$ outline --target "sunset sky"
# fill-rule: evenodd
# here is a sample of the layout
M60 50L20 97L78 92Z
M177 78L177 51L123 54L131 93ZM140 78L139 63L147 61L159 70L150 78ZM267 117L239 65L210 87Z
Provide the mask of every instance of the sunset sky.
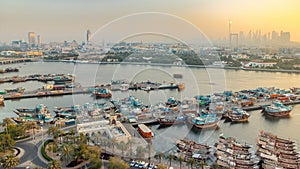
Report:
M251 29L252 31L261 30L263 34L274 30L278 32L282 30L291 32L291 40L300 42L300 0L195 0L190 0L186 1L178 0L150 0L146 1L138 0L109 0L105 1L99 0L0 0L0 42L9 42L13 40L23 39L27 42L27 33L31 31L35 32L41 36L44 42L57 41L61 41L65 40L70 41L74 39L80 42L84 40L87 28L95 32L104 25L117 18L139 12L161 12L175 15L188 21L193 24L211 39L222 39L228 37L228 20L232 20L232 32L244 31L246 35ZM177 27L170 27L169 30L174 29L181 29ZM132 22L127 25L141 24ZM131 29L127 26L123 29Z

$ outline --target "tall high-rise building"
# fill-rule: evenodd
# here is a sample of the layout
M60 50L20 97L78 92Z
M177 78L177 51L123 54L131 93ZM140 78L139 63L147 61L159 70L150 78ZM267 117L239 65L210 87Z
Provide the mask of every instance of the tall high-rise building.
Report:
M33 32L29 32L28 35L28 43L30 47L34 47L36 44L36 34Z
M280 36L281 43L282 42L290 42L290 32L285 32L281 31Z
M279 37L278 32L274 31L272 31L272 41L278 41L279 39Z
M37 45L40 46L41 46L41 36L39 35L37 35Z
M86 42L88 45L91 39L91 31L89 30L87 30L86 38Z

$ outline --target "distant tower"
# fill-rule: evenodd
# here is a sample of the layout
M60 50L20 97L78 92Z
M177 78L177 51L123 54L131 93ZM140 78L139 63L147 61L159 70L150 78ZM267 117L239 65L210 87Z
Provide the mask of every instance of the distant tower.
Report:
M232 23L230 19L229 21L229 36L228 34L229 40L229 45L231 49L231 25Z
M36 34L33 32L29 32L28 35L28 43L30 47L34 47L36 44Z
M91 31L89 30L87 30L86 41L88 45L91 39Z
M39 35L37 35L37 45L40 46L41 46L41 36Z

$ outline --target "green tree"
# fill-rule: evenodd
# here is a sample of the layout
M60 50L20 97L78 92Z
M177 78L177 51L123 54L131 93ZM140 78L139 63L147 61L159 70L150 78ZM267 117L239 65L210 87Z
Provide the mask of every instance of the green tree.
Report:
M74 128L71 128L69 132L69 133L73 139L73 143L75 143L76 137L75 136L76 132Z
M13 123L11 123L7 125L7 130L9 135L10 134L12 138L17 138L25 135L25 130L23 126L19 124L18 125Z
M15 145L15 143L14 138L13 140L10 134L0 134L0 141L1 147L0 151L4 151L4 152L8 149Z
M88 146L89 155L88 159L89 157L90 162L89 169L97 169L101 168L102 164L101 160L100 159L101 153L101 149L99 147L95 146Z
M18 165L19 163L19 158L16 158L16 156L12 154L6 156L1 160L1 164L4 169L11 169Z
M167 166L162 164L158 164L157 167L157 169L168 169L168 167Z
M204 166L206 166L206 164L204 160L201 160L199 164L199 167L200 165L201 169L204 169Z
M190 164L191 169L193 168L193 166L195 163L196 162L194 158L190 158L187 163L189 166Z
M180 154L178 158L179 163L180 165L180 169L182 169L182 164L184 160L184 158L182 154Z
M86 144L83 143L79 145L77 149L76 147L74 154L76 162L78 162L82 160L87 160L89 158L89 154L88 147Z
M79 136L79 140L80 144L87 144L87 140L86 136L82 133L80 133Z
M169 161L169 165L171 168L172 160L174 159L174 155L171 153L170 152L167 156L167 158Z
M48 134L54 138L54 137L56 134L58 130L58 127L57 126L53 126L53 125L49 127L47 131Z
M121 158L115 157L111 157L109 160L108 169L128 169L130 168L129 164L120 159Z
M161 152L157 152L155 156L155 158L159 160L159 162L160 164L163 157L164 159L164 154Z
M47 168L48 169L62 169L62 166L60 161L58 160L53 160L49 162Z
M67 162L68 162L72 159L73 155L73 150L74 150L72 146L68 144L63 144L61 148L61 154L62 152L61 157L61 159L66 161Z
M58 129L56 133L57 134L57 138L59 138L60 142L61 145L62 143L62 138L64 134L64 131L60 129Z

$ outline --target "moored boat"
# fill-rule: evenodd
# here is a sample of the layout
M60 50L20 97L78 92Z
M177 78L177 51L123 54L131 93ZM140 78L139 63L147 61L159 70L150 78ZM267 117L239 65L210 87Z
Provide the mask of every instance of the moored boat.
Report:
M3 106L4 104L4 99L3 95L0 95L0 106Z
M267 106L263 107L263 111L268 115L278 117L282 117L289 116L290 112L292 111L292 107L291 106L287 106L283 105L280 101L274 101L272 105Z
M215 115L217 114L205 114L198 117L190 118L189 117L188 122L194 126L192 127L195 127L199 129L212 128L216 128L220 119L220 118Z
M112 95L110 91L108 89L104 88L99 88L101 89L97 89L94 94L96 98L110 98Z
M248 122L248 118L250 117L250 114L243 110L235 107L233 109L228 112L227 112L225 116L232 122Z
M138 127L138 131L142 137L147 138L152 138L154 135L152 131L145 125L143 124L139 124Z
M185 124L186 118L186 116L177 116L174 118L168 118L162 117L159 119L158 120L158 121L160 125L160 127L166 127L174 125L183 124Z

